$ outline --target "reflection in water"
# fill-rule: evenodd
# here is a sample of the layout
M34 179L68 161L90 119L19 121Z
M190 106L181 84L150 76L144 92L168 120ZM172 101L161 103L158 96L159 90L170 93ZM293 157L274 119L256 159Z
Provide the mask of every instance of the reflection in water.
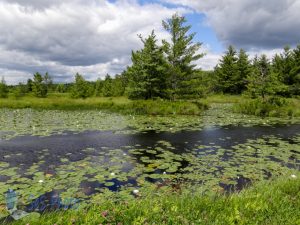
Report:
M216 182L226 191L239 190L251 182L249 173L256 168L245 170L243 160L251 166L258 164L263 166L263 162L259 161L264 157L279 164L270 164L275 170L282 166L292 167L291 159L298 163L300 152L293 148L292 142L296 146L297 142L290 140L300 133L300 125L289 125L287 126L265 127L238 127L234 126L218 127L196 131L183 131L175 133L149 131L135 134L118 134L107 131L88 131L80 133L66 132L62 135L55 135L46 137L24 136L0 142L0 152L1 162L8 163L11 168L18 168L17 173L26 178L33 179L35 171L43 171L39 176L48 177L60 176L64 179L68 179L68 173L59 174L58 167L70 172L81 173L78 179L85 178L77 181L74 177L74 182L85 196L89 196L106 188L112 191L117 191L124 186L131 187L139 187L138 179L142 177L149 182L159 182L163 184L168 184L168 180L154 175L158 174L175 175L180 173L183 180L210 181L204 174L212 174L223 179ZM288 140L291 145L288 150L290 154L285 161L285 155L281 155L279 160L272 150L266 150L268 155L263 155L258 147L247 146L251 151L244 150L236 147L248 141L270 136L275 136L282 140ZM63 186L40 196L48 201L65 190ZM11 176L0 174L0 181L7 182ZM262 168L262 177L270 177L272 173ZM278 143L269 142L270 146L276 147ZM122 177L114 177L115 173L122 174ZM32 174L25 173L31 167ZM102 170L92 170L100 166ZM71 167L63 167L69 163ZM201 162L196 160L204 158ZM37 167L32 169L33 164Z

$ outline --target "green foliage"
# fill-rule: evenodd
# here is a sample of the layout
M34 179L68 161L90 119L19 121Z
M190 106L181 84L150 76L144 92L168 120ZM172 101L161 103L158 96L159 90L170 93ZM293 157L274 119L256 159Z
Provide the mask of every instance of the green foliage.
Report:
M197 54L197 51L201 48L201 43L192 43L196 33L188 34L192 26L183 26L186 22L186 18L178 15L179 14L174 14L171 19L163 22L163 26L166 31L170 34L171 38L170 43L163 39L163 48L167 58L168 66L168 78L167 82L168 86L168 93L173 100L179 97L187 97L198 92L194 90L195 76L196 69L194 68L197 66L191 63L203 57L203 54Z
M227 51L220 61L220 64L216 67L215 71L217 75L218 80L219 90L224 93L239 94L245 90L246 86L246 80L251 72L251 65L247 55L245 51L241 49L238 56L236 51L233 46L229 46Z
M110 75L107 74L103 83L102 91L102 95L105 97L109 97L113 96L112 89L112 77L111 79Z
M253 68L252 72L248 77L247 93L253 98L260 97L264 100L266 96L271 96L284 89L285 87L279 79L278 74L277 74L273 72L270 64L266 56L267 55L263 55L259 58L255 58L253 64Z
M28 92L32 92L33 88L33 83L32 79L28 79L27 82L26 87L27 85L27 90Z
M114 79L112 79L112 95L115 97L122 96L124 95L127 83L126 78L124 74L120 75L116 75Z
M274 70L282 79L284 83L284 84L288 85L288 90L284 90L283 95L299 95L300 93L300 44L299 46L293 50L291 50L288 46L284 48L284 53L279 55L276 55L273 60Z
M18 85L14 87L12 93L13 91L13 95L16 99L21 97L25 96L25 95L27 92L27 85L25 85L21 83L18 84Z
M101 196L101 204L93 204L87 207L78 210L58 211L43 214L40 218L32 218L28 217L13 223L15 225L22 224L43 224L47 225L60 224L120 224L159 224L163 225L172 224L176 225L189 224L223 225L232 224L279 224L294 225L300 223L300 198L299 194L300 182L299 178L294 179L290 178L290 174L284 174L282 177L257 183L254 186L240 192L227 195L212 191L204 192L200 189L187 192L182 192L165 188L155 188L151 191L144 193L138 198L130 198L123 200L122 195L117 193L109 195L108 197ZM295 176L299 177L298 171Z
M58 84L56 88L56 92L61 93L65 93L66 92L66 88L64 84Z
M43 98L47 96L48 91L47 84L44 78L48 76L46 72L46 75L44 77L39 73L38 72L34 74L34 78L32 82L32 90L35 96L41 98Z
M252 71L252 67L249 59L247 54L246 53L243 49L240 49L238 56L237 65L238 74L234 77L233 81L235 85L234 92L235 93L239 94L246 90L247 79L249 75L250 75Z
M223 93L233 93L234 91L234 83L232 83L232 78L238 74L237 67L237 61L238 59L236 55L236 51L233 46L229 46L228 50L225 54L220 61L220 64L216 66L215 71L217 75L219 88Z
M4 79L4 77L2 77L2 79L0 83L0 98L7 98L8 96L8 92L9 92L8 88Z
M267 117L265 116L272 117L288 117L299 116L300 114L299 110L298 110L296 105L286 99L278 97L270 97L266 99L263 99L265 100L259 98L257 99L249 100L245 100L239 104L235 105L234 109L236 112L253 115Z
M95 88L94 95L97 97L103 96L102 95L103 81L101 79L97 79L97 81L95 83Z
M164 92L166 88L166 64L165 60L163 56L162 48L157 45L157 38L153 30L151 34L144 40L140 35L140 38L144 45L143 49L132 53L132 61L133 65L127 69L127 74L129 81L129 85L127 90L129 98L134 99L149 99L157 97L164 97L165 93Z
M71 97L74 98L83 98L83 99L88 97L92 95L92 91L90 86L87 81L83 78L83 76L78 73L75 76L75 82L71 90Z

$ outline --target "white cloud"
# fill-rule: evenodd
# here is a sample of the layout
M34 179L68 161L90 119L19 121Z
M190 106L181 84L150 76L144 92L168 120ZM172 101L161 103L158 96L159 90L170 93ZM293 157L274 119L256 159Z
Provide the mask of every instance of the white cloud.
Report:
M169 17L174 13L174 9L167 8L159 4L147 4L141 5L133 0L120 0L113 3L102 0L69 0L65 1L51 0L44 1L38 0L25 1L17 0L0 0L0 76L4 75L6 80L10 83L15 83L31 76L36 71L44 72L49 71L57 81L71 81L75 72L82 72L87 78L94 79L107 73L115 74L121 72L130 62L130 56L131 50L140 48L141 44L136 34L148 35L154 28L159 38L165 38L166 34L161 27L161 21ZM184 11L177 7L177 11Z
M300 40L300 19L299 21L300 4L300 0L269 0L265 1L257 0L211 0L207 1L185 0L163 0L166 2L187 6L194 9L199 12L204 13L207 17L207 22L215 31L220 41L222 41L225 46L231 44L248 49L263 49L282 48L283 46L288 44L293 45L299 44Z

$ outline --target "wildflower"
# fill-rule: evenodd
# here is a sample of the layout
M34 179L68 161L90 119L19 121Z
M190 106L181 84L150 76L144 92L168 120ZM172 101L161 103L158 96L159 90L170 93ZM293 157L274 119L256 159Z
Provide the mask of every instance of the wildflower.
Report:
M291 178L297 178L297 176L293 174L292 173Z
M40 183L41 183L45 182L42 180L37 181Z
M137 195L139 192L139 190L135 189L134 191L133 189L133 194Z
M115 176L115 172L114 174L113 172L109 175L114 176Z
M103 217L107 217L108 213L108 211L106 210L101 213L101 214Z

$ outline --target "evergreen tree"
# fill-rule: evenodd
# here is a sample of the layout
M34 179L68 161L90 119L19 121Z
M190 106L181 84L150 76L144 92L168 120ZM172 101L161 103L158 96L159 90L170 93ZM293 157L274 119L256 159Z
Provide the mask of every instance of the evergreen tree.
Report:
M153 30L150 36L144 40L140 35L141 40L144 45L143 49L132 53L132 66L128 68L126 73L129 79L128 94L130 98L135 98L150 99L156 97L164 97L164 92L166 88L166 62L164 58L162 49L156 44L157 42L155 34Z
M75 76L75 82L71 90L71 96L74 98L86 98L90 96L90 88L87 81L83 78L83 76L78 73Z
M95 91L94 95L97 97L102 96L103 82L101 79L97 79L96 83L95 84Z
M192 89L188 88L190 84L189 81L194 82L193 79L196 71L195 66L197 66L191 63L203 57L203 54L197 54L197 53L201 46L201 43L193 43L195 33L188 34L192 26L185 26L186 21L185 17L179 16L178 14L174 14L171 19L166 20L168 21L163 21L163 26L166 31L171 35L171 39L170 43L165 40L163 41L163 45L164 51L166 55L169 66L168 90L170 94L172 99L176 99L178 97L184 97L184 95L189 95L188 91Z
M61 93L65 93L66 92L66 88L64 84L60 83L62 84L58 84L56 90L56 92Z
M228 49L225 54L220 61L220 64L216 67L215 71L218 78L218 82L219 88L223 93L236 93L237 89L235 84L235 80L239 77L239 69L237 64L238 60L237 53L233 46L229 46Z
M290 73L291 81L291 90L292 94L296 95L300 95L300 45L299 45L293 50L292 54L293 62L293 67Z
M243 49L240 49L238 56L237 65L237 72L236 76L233 77L234 86L233 92L239 94L243 92L246 88L247 77L251 74L252 69L250 59L249 61L248 56L246 53Z
M27 92L32 92L33 83L32 79L28 79L27 82L26 87L27 85Z
M4 78L3 76L2 79L0 83L0 98L6 98L8 97L8 93L9 91Z
M107 74L103 83L102 92L103 96L106 97L111 97L112 95L112 79L110 75L108 74Z
M248 78L248 84L247 86L248 92L251 96L252 97L257 98L255 97L260 97L264 100L265 100L266 96L270 96L274 95L285 87L280 81L277 73L275 73L271 70L271 66L268 59L267 59L266 55L263 55L259 58L255 58L253 62L253 70L251 74Z
M112 81L112 95L115 96L123 96L123 95L125 91L126 86L125 86L126 84L123 77L121 76L123 75L116 75L114 79Z
M47 73L49 72L46 72L45 76L44 74L44 82L47 88L48 92L52 89L53 83L51 76Z
M13 91L13 95L16 99L21 97L25 96L27 89L27 85L25 85L21 83L20 83L14 87Z
M32 90L35 96L38 97L43 98L47 96L48 89L47 91L47 85L45 84L44 77L38 72L34 74L34 78L32 84Z

